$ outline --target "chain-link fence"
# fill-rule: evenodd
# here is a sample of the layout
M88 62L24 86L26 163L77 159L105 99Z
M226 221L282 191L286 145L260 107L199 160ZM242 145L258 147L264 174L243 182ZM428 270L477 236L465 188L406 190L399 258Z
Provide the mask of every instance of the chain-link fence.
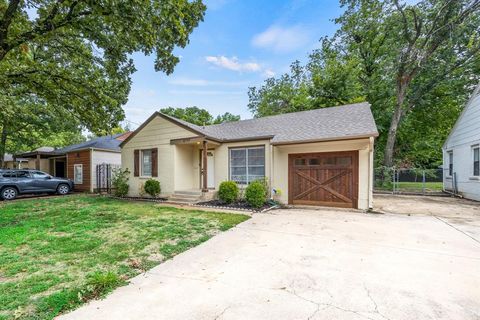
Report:
M379 192L387 192L395 194L438 194L443 192L443 169L419 169L413 168L405 169L381 167L375 169L374 184L374 191Z

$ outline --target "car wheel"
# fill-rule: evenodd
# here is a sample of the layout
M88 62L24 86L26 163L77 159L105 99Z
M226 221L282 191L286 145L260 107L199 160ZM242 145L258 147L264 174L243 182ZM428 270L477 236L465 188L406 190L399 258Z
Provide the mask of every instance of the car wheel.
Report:
M70 189L70 187L66 184L60 184L57 188L57 193L61 195L65 195L69 193Z
M1 198L5 200L14 200L17 196L18 192L17 192L16 188L11 187L7 187L3 189L2 188L1 194Z

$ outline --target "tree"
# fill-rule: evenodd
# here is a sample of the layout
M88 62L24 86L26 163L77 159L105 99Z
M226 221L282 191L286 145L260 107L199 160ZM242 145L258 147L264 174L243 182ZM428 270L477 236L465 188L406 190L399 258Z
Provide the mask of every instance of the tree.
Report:
M422 100L446 79L457 77L463 79L464 84L468 84L478 79L478 74L474 76L471 72L478 63L478 54L480 50L479 28L480 24L480 0L456 0L420 1L415 4L408 5L395 0L386 1L354 0L342 0L342 5L346 7L346 11L336 22L341 24L341 28L337 34L350 52L360 58L369 84L373 83L372 79L383 79L388 83L393 85L394 97L392 106L386 105L384 111L391 112L390 121L384 152L383 165L391 167L394 163L394 154L398 131L402 122L407 115L422 104Z
M169 107L161 109L160 112L167 115L180 119L199 126L217 124L227 122L236 121L240 120L240 115L234 115L228 112L222 115L218 115L215 119L206 109L199 108L193 105L193 107L181 108L177 108Z
M188 43L189 35L203 18L205 7L201 1L175 0L103 1L69 0L10 0L0 2L0 73L1 101L0 127L3 134L0 143L0 162L9 136L18 128L32 125L18 116L23 112L25 101L48 114L57 114L65 120L95 133L99 133L117 126L124 116L121 106L126 102L131 83L130 76L135 70L130 54L142 51L145 55L155 54L155 70L170 74L179 60L173 53L174 47L184 47Z
M257 117L266 115L318 108L366 100L371 103L373 113L380 135L376 145L376 164L391 165L436 166L441 162L441 147L468 96L480 78L480 30L479 1L460 1L446 0L434 1L424 0L412 5L401 4L397 1L342 0L341 4L345 7L345 13L335 21L340 27L333 39L322 39L321 48L313 52L305 66L296 66L291 72L276 79L268 79L261 88L251 88L249 108ZM300 85L291 80L297 73L302 69Z

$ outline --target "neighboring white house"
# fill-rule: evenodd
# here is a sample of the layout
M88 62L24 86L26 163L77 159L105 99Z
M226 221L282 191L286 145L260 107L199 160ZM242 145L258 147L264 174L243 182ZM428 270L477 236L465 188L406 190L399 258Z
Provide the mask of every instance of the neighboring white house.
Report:
M465 107L447 139L443 147L444 179L444 189L448 191L455 192L464 197L475 200L480 201L480 85L478 85Z

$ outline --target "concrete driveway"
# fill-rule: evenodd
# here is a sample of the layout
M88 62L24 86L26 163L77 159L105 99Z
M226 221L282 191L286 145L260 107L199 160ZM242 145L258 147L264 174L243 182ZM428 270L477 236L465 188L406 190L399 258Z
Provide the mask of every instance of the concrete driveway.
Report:
M381 215L358 213L336 210L279 210L264 214L256 214L248 221L171 260L132 280L130 285L118 289L104 300L96 301L60 318L65 319L371 319L480 319L480 242L434 216L385 214Z

